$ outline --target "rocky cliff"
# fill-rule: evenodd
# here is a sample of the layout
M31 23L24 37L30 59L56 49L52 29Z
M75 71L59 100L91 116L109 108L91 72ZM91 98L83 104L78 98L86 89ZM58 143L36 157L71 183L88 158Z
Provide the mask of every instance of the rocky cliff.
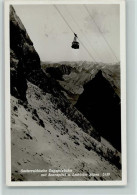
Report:
M115 93L115 91L109 82L103 75L101 70L100 70L93 79L84 85L84 91L80 96L77 102L76 106L93 125L95 129L100 132L101 135L113 144L114 147L121 151L121 115L120 104L120 100L119 96Z
M37 53L34 48L33 44L28 35L25 28L22 23L18 16L17 16L13 7L11 5L10 7L10 49L11 75L11 94L17 97L22 99L26 99L25 94L26 94L27 84L26 78L28 73L33 70L37 70L40 69L40 59Z

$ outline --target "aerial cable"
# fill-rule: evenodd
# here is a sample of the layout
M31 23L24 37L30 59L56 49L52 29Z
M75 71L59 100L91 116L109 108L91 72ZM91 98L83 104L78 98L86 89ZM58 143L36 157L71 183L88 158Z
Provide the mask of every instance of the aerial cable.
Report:
M80 40L78 37L78 39L79 41L85 49L90 56L94 61L95 63L96 61L95 59L92 55L84 45Z
M66 9L67 11L75 23L78 27L82 33L83 34L85 34L81 31L80 26L73 17L71 13L69 12L67 8ZM89 42L89 39L85 36L87 41ZM95 53L97 52L92 48ZM97 61L95 59L94 57L94 61ZM92 57L93 59L93 56Z
M99 27L94 19L87 8L86 5L83 5L91 18L92 19L94 23L97 27L99 31L102 35L102 36L110 49L112 53L118 62L118 60L116 56L115 53L107 40L100 29L100 27Z
M57 11L58 11L60 15L68 26L74 35L74 32L71 27L68 23L66 19L65 19L63 15L57 7L56 5L53 5Z
M57 7L56 5L53 5L63 19L68 26L74 35L74 32L70 25L69 25L67 21L64 17L63 15ZM78 39L79 41L87 52L94 61L96 62L95 58L94 58L88 50L80 40L78 37Z

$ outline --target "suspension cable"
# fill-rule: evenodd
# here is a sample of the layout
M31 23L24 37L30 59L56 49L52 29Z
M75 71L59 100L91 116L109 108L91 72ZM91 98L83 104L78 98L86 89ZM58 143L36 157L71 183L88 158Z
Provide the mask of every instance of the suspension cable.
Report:
M95 62L97 63L95 59L85 46L80 40L78 37L78 39L79 41L85 49L90 56L94 61Z
M67 8L66 9L68 13L71 17L72 19L78 27L82 33L83 34L85 34L81 31L80 26L73 17L71 13L69 12ZM87 42L89 42L89 40L85 35ZM95 53L97 52L92 48ZM95 57L94 60L96 63ZM93 59L93 56L92 57Z
M53 5L60 15L68 26L74 35L74 32L71 27L68 23L66 19L65 19L63 15L57 7L56 5Z
M53 5L63 19L64 21L68 26L74 35L74 32L70 25L69 25L67 21L64 17L63 15L57 7L56 5ZM79 38L78 39L79 41L87 52L92 59L92 61L93 59L95 63L97 61L95 59L85 46Z
M104 39L106 43L110 49L116 60L118 61L117 57L116 57L115 53L107 40L103 34L100 28L97 24L96 22L90 13L87 7L85 6L87 5L83 5L91 18L92 19L94 23L97 27L99 31L102 35L102 36Z

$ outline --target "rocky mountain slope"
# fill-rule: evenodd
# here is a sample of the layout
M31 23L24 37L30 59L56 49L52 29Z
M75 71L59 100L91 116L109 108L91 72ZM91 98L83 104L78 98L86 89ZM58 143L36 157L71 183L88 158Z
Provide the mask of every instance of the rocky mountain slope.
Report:
M56 106L52 100L54 99L53 95L44 92L34 85L28 82L27 97L28 103L24 103L24 102L12 96L11 98L12 124L11 132L12 134L12 180L19 181L25 180L29 181L34 180L92 180L120 180L121 176L120 166L119 161L115 156L115 149L109 149L109 145L107 146L97 141L86 133L80 128L77 125L77 124L67 118ZM39 172L36 174L20 173L21 169L27 170L40 169L50 169L48 168L57 169L72 169L74 173L88 173L88 176L80 177L45 177L41 177ZM94 176L90 177L89 173L99 173L101 176ZM101 175L106 171L111 173L109 177Z
M85 116L96 130L116 148L121 152L121 126L120 95L120 66L117 64L114 65L96 64L89 62L59 62L61 63L49 64L51 63L46 64L42 63L42 67L46 73L57 80L63 88L65 96L72 104L76 106L79 111Z
M115 91L108 81L103 75L101 70L100 70L91 81L90 81L84 85L84 91L80 96L75 106L76 106L93 125L97 131L99 131L101 135L111 143L116 148L120 151L121 151L121 115L120 104L120 100L119 96L115 93Z
M27 33L25 28L16 13L12 5L10 8L10 40L11 54L10 58L11 72L11 145L12 181L65 180L121 180L121 161L120 154L107 142L101 142L101 138L98 132L84 116L69 100L64 94L65 90L55 78L42 70L39 57ZM88 173L84 176L80 177L60 177L56 176L52 177L43 177L38 173L21 173L21 169L50 169L48 168L57 169L72 169L74 173ZM99 173L99 176L88 176L92 172ZM110 172L110 176L104 176L102 175L105 171Z
M25 28L22 23L18 16L17 16L13 7L11 5L10 10L10 61L11 89L11 94L21 99L25 100L26 98L25 94L26 94L27 87L27 83L26 78L29 72L31 71L40 69L40 59L38 55L33 46L33 44L28 35Z

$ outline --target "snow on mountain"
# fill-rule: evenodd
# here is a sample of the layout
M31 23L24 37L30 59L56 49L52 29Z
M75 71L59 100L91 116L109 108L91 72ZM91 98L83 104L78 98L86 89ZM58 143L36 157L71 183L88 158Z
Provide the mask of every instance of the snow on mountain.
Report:
M108 148L102 143L100 143L93 138L87 134L73 122L66 117L56 106L52 101L52 95L44 92L34 85L28 82L27 97L28 103L24 103L24 102L12 96L11 99L11 119L12 123L11 134L12 158L12 180L14 181L53 180L113 180L121 180L121 171L118 167L118 164L114 165L117 159L112 159L115 152L115 149L112 150ZM90 176L78 177L41 177L39 173L35 174L21 173L21 169L48 169L50 168L55 169L72 169L74 173L99 173L101 176L88 177ZM102 176L102 173L107 171L111 173L109 177ZM111 159L113 161L110 163Z

